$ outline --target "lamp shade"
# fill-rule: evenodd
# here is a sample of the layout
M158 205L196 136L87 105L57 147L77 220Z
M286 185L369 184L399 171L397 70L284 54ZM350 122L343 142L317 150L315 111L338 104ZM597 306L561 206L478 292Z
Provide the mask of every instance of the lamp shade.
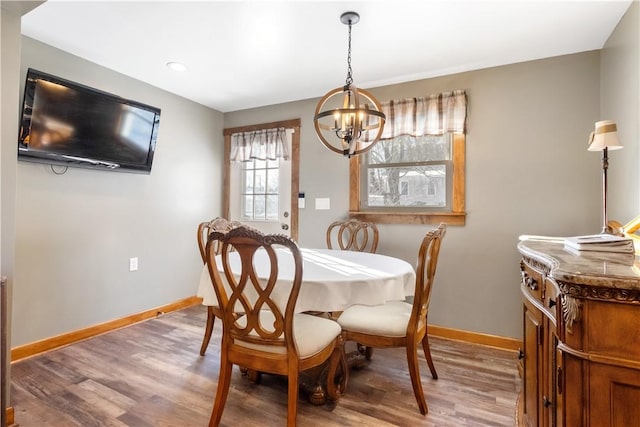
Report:
M615 122L610 120L606 120L604 121L599 121L595 123L595 130L590 133L588 151L601 151L606 148L609 150L614 150L623 148L623 146L619 143L617 135L617 126Z

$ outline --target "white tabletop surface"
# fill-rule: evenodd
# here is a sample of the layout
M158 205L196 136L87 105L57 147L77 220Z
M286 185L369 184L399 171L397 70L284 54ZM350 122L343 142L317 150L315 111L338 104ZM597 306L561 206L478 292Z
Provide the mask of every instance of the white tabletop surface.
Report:
M313 311L342 311L353 304L376 305L395 300L402 300L414 294L415 282L415 273L412 265L403 260L379 254L350 251L322 249L301 249L303 260L303 273L302 284L296 306L296 312ZM281 251L287 255L279 257L279 279L274 294L274 299L285 305L293 274L293 259L287 251ZM217 304L215 295L206 265L201 275L197 296L203 298L202 304L207 305ZM257 275L261 278L266 277L268 266L266 254L259 251L255 259ZM231 256L232 269L240 271L240 264L238 256Z

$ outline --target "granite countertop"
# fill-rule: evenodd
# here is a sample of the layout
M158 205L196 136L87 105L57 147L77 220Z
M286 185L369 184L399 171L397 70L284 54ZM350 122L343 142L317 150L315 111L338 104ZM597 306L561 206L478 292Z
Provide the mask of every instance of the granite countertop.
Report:
M558 281L563 281L585 286L602 287L619 289L640 290L640 258L633 254L587 251L574 251L564 247L564 238L560 237L532 236L521 236L517 246L518 250L523 256L537 261L549 268L548 276Z

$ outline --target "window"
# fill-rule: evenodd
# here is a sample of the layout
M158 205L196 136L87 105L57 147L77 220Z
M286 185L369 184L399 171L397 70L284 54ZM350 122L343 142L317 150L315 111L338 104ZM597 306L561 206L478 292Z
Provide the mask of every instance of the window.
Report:
M405 135L392 139L381 141L365 154L364 162L361 168L362 192L360 196L362 208L372 210L428 208L432 210L441 210L450 208L450 198L448 194L451 187L451 135L447 134L442 136L428 136L416 137Z
M278 203L279 195L279 160L260 160L254 159L242 163L242 175L243 181L242 188L241 211L243 220L251 221L258 220L278 220L279 212L279 207Z
M463 90L435 95L428 98L418 98L382 103L383 110L388 118L381 140L366 153L352 158L350 162L350 215L378 223L437 223L442 221L454 225L462 225L465 221L464 205L465 201L465 149L466 95Z

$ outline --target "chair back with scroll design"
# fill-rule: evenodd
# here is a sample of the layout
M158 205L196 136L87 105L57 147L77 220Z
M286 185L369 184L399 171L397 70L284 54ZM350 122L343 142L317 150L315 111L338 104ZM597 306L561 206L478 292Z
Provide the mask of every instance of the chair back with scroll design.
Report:
M433 378L438 378L431 355L427 331L427 318L430 299L442 240L446 232L446 225L442 222L438 227L426 233L419 248L416 270L416 281L413 304L403 301L392 301L376 306L355 305L348 308L338 317L338 322L346 333L347 340L358 342L359 350L365 353L368 359L371 357L371 348L406 347L406 351L409 371L414 393L420 412L425 415L428 411L420 378L417 350L421 344Z
M296 422L299 372L320 365L329 360L327 395L332 400L336 400L345 387L348 374L344 352L344 338L338 323L329 319L295 312L295 307L302 283L303 267L302 255L296 243L285 235L263 234L257 230L242 226L225 233L213 232L209 236L206 248L208 269L220 306L223 321L220 372L210 426L217 426L220 421L229 390L233 364L255 371L288 376L288 402L287 425L293 426ZM221 251L216 262L216 245L221 245ZM283 263L288 263L285 269L280 268ZM288 271L285 278L281 271ZM336 375L340 367L341 375Z
M212 220L207 222L203 222L198 225L197 232L197 239L198 247L203 261L206 265L206 254L205 249L207 242L208 235L213 231L226 232L230 231L232 229L242 225L242 223L237 221L230 221L225 218L217 217ZM216 247L216 253L218 254L220 249Z
M329 250L333 248L332 240L336 242L338 247L342 250L351 250L355 251L375 253L378 245L379 233L377 226L373 223L367 222L353 218L345 221L336 221L329 225L326 234L327 246Z
M208 236L212 231L227 232L243 224L237 221L230 221L221 217L217 217L210 221L200 223L197 228L197 243L203 263L206 264L207 255L205 250ZM221 317L218 305L207 305L207 318L203 340L200 351L200 355L204 356L212 335L216 317ZM219 255L221 247L216 245L214 252Z

